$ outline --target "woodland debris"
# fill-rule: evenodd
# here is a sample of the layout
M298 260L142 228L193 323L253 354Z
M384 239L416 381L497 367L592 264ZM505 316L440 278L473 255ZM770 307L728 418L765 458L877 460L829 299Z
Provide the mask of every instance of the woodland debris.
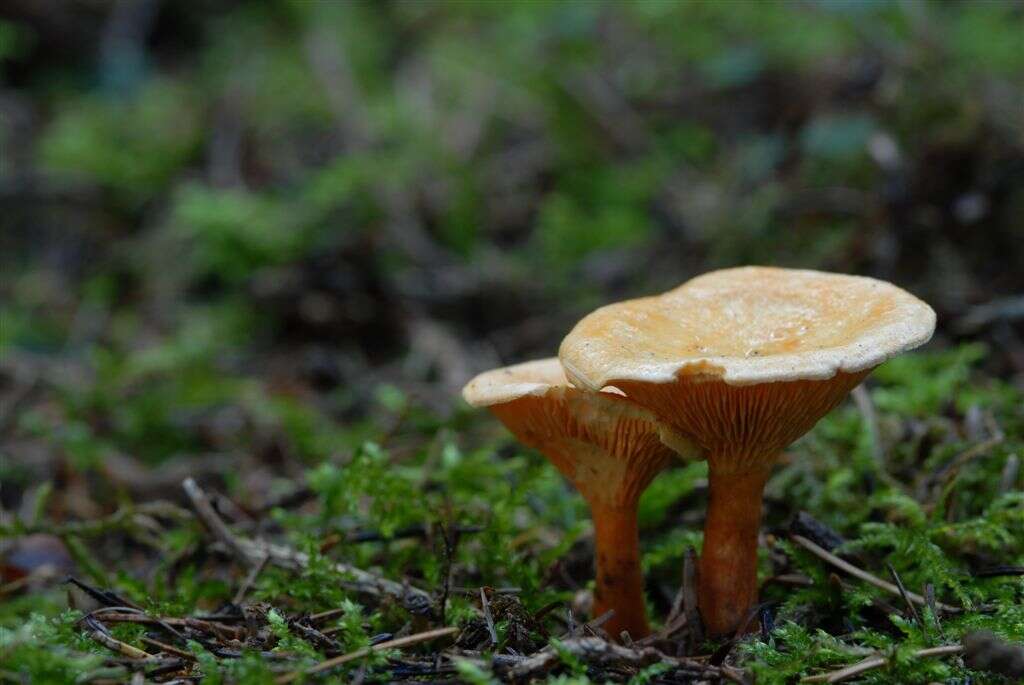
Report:
M326 671L349 662L366 656L374 652L404 647L455 634L460 630L456 627L445 627L384 642L324 661L307 669L292 672L279 677L274 681L278 685L294 682L304 675L310 675Z
M715 667L694 659L671 657L652 647L628 648L597 637L579 637L560 642L557 650L548 647L522 661L510 670L508 675L511 679L520 681L541 676L561 663L562 654L569 654L592 666L628 666L637 668L656 663L669 663L676 669L706 678L722 678L742 683L742 672L728 667Z
M267 563L290 570L302 570L310 564L308 555L285 546L235 535L214 510L206 494L192 478L186 478L182 485L199 517L216 538L226 545L242 563L249 567ZM428 609L434 601L428 593L417 588L390 580L347 564L337 562L333 565L337 572L352 578L356 589L369 594L386 595L399 599L405 607L416 613L422 606Z
M791 535L790 539L811 553L830 564L859 579L894 595L903 596L899 587L867 572L832 554L801 535ZM908 590L905 597L910 601L918 605L926 605L925 599L921 596ZM962 609L939 602L935 606L946 613L960 613Z
M801 682L812 683L816 682L831 683L841 682L853 678L871 670L885 666L889 663L889 658L881 656L876 656L865 659L850 666L831 672L803 678ZM914 656L920 658L961 654L965 648L961 645L946 646L924 649L914 652Z
M800 535L810 540L824 549L831 552L846 542L845 538L833 529L815 518L806 511L799 511L789 526L789 533Z

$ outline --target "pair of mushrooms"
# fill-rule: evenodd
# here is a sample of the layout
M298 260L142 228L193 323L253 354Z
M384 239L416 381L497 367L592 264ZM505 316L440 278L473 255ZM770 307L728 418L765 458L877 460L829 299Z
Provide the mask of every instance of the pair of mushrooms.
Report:
M469 405L489 408L523 443L542 452L581 493L590 506L595 530L596 585L594 615L615 611L605 627L613 637L626 630L635 639L650 633L645 610L636 515L639 497L661 469L676 458L709 460L709 501L698 573L698 607L708 635L725 636L743 628L757 602L757 544L765 482L781 450L805 433L885 359L926 342L934 332L935 314L928 305L891 284L863 277L763 267L745 267L707 273L661 295L604 306L581 320L562 342L559 357L489 371L474 378L462 392Z

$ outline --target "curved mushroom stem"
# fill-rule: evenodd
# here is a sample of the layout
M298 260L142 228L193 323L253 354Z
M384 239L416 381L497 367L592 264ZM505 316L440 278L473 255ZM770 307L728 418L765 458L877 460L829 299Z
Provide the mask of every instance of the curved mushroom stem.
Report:
M699 610L707 634L712 637L729 635L741 628L758 599L757 568L757 542L760 525L764 487L770 471L771 461L762 468L737 471L717 467L712 457L709 472L709 492L710 498L704 530L704 542L699 566L698 589Z
M591 509L595 530L595 546L596 586L593 616L597 617L610 610L614 610L614 614L603 627L617 642L622 631L628 631L631 638L638 639L647 636L650 632L646 616L643 577L640 564L637 512L636 504L625 506L612 506L591 502Z

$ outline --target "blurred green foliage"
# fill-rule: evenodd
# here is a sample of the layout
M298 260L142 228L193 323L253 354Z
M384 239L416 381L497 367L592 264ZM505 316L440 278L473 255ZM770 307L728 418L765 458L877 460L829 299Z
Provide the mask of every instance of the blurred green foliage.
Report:
M712 265L755 260L813 266L838 264L844 241L829 242L828 233L846 231L843 217L828 217L812 234L827 247L806 253L786 212L790 192L839 186L876 193L889 171L868 153L878 136L909 156L922 146L976 140L982 128L1015 126L1024 62L1018 39L1024 23L1017 2L916 3L817 0L809 3L579 2L248 3L204 17L201 48L174 68L143 74L116 96L72 81L51 89L53 115L36 144L39 168L96 182L130 208L157 198L169 206L165 217L196 275L215 273L236 288L261 267L293 261L336 232L375 231L395 188L423 194L434 237L458 259L473 260L497 240L513 244L508 256L568 274L590 255L649 243L665 223L652 221L651 206L668 203L670 218L709 238ZM728 104L753 97L744 91L785 73L783 86L732 112ZM869 98L815 90L820 80L834 89L871 89ZM7 22L4 43L13 52L23 31ZM226 137L236 159L213 159ZM535 165L547 178L537 188Z
M80 176L102 184L129 201L143 201L166 189L197 150L200 139L197 103L188 86L180 81L153 81L142 90L123 100L113 100L103 95L89 94L62 101L60 111L39 144L40 165L45 168Z

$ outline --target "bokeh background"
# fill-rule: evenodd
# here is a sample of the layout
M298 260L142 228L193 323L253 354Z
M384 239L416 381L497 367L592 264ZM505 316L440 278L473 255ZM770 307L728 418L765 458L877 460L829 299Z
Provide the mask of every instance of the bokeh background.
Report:
M939 311L938 348L967 339L986 342L988 372L1020 382L1024 368L1024 8L1019 1L959 2L808 0L787 2L531 1L231 2L6 0L0 9L0 295L4 509L25 507L25 493L57 473L67 512L84 517L107 509L110 488L142 493L175 487L183 474L226 470L247 493L272 491L276 478L412 420L425 431L461 411L457 391L472 374L491 366L551 354L574 320L604 302L664 290L709 269L751 263L818 268L880 277L910 289Z

